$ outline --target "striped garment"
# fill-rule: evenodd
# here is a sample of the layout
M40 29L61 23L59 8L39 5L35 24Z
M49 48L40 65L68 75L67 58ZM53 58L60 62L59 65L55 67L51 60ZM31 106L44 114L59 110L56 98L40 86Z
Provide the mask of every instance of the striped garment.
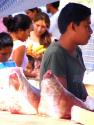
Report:
M93 33L87 45L80 46L80 47L82 51L83 58L85 66L87 71L94 71L94 33Z

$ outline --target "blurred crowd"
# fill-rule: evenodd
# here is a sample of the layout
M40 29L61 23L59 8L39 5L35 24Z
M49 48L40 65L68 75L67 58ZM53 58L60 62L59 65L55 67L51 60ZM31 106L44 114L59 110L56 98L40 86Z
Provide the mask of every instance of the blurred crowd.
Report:
M59 10L59 1L49 4L47 4L46 7L47 12L43 12L43 10L37 7L30 9L27 10L23 13L18 13L1 18L0 23L0 32L6 32L10 34L13 40L13 49L9 59L14 60L17 66L21 66L23 69L26 76L27 77L32 77L39 78L39 72L40 64L43 54L46 49L50 44L50 43L54 41L54 39L57 41L60 35L57 25L57 18L56 16ZM55 20L56 24L52 22ZM49 12L51 16L49 18ZM38 51L39 49L39 53Z

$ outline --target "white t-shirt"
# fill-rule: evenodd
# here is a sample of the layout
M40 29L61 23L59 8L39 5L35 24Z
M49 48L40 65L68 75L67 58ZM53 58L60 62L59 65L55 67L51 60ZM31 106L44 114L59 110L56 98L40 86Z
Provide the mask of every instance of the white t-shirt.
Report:
M17 41L13 42L13 48L12 53L10 57L11 60L12 58L12 57L14 50L15 50L21 46L24 46L22 45L27 46L24 44L26 43L19 40L15 40ZM23 62L21 66L24 70L25 69L28 62L28 59L25 52Z
M58 17L60 12L59 11L57 12L53 15L50 17L50 26L49 31L52 35L54 38L58 40L59 39L61 34L60 34L58 26Z

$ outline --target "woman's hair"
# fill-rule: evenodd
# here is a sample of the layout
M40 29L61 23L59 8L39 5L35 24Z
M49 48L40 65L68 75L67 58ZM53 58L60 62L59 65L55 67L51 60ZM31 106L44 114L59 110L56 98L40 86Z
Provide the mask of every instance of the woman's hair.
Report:
M30 19L27 15L23 14L19 14L13 17L11 15L7 17L4 17L3 22L5 26L6 26L8 31L11 32L15 32L19 30L20 28L20 30L24 30L24 31L28 29L30 27L31 23L32 23Z
M41 12L41 9L37 7L33 8L26 10L26 14L28 11L35 12L36 10L36 14L37 13Z
M40 20L44 20L48 30L50 26L50 21L49 17L46 13L42 12L41 12L37 14L36 15L33 20L33 22L36 22ZM41 35L40 40L40 44L45 45L43 46L48 47L51 42L51 35L48 31L47 29L45 33Z
M5 48L8 47L13 47L13 41L12 37L7 33L3 32L1 33L0 34L0 50Z

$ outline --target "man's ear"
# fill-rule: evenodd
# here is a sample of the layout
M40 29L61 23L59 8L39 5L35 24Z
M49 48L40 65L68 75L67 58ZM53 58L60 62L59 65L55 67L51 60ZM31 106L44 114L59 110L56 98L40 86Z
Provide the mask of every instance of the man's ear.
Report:
M71 30L76 31L77 27L77 26L78 25L73 22L70 23Z

